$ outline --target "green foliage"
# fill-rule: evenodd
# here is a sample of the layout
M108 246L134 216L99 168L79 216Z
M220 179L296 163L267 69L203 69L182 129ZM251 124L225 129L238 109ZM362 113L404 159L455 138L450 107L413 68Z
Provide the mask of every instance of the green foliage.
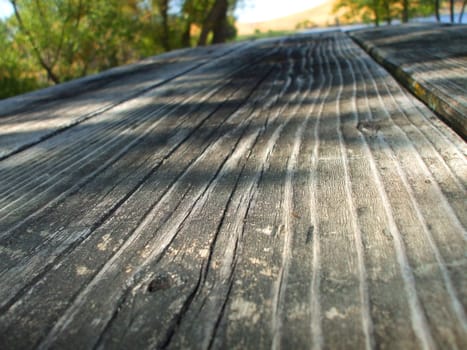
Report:
M0 58L0 98L32 90L41 87L97 72L169 50L192 45L197 42L197 36L204 28L211 39L216 30L222 30L226 37L222 40L232 39L236 34L232 14L237 2L233 0L47 0L10 0L15 10L15 14L0 25L0 48L4 54ZM219 1L228 1L228 8L212 21L207 22L208 15Z
M17 15L11 20L11 24L17 33L14 39L26 54L33 56L37 62L48 73L43 79L58 82L81 76L127 62L138 57L132 46L133 34L138 32L139 23L135 20L138 9L136 1L110 0L103 1L83 0L49 0L46 5L43 1L33 0L16 1Z
M0 52L3 52L0 56L0 98L4 98L16 95L23 92L32 90L41 87L40 83L38 82L34 73L34 69L30 65L27 59L21 56L21 52L18 48L18 45L11 40L11 35L8 30L6 23L0 20Z
M344 11L344 17L348 20L356 22L375 23L373 24L378 25L383 21L391 25L392 19L398 19L404 21L416 16L426 16L434 13L435 9L435 0L338 0L333 12Z

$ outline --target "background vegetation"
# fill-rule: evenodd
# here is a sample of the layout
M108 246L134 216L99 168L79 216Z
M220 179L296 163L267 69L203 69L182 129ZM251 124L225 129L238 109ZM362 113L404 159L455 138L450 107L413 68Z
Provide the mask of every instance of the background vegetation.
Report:
M9 0L14 9L13 15L5 20L0 20L0 99L42 87L55 84L176 48L222 42L235 37L233 13L238 0L31 0Z
M344 13L345 18L354 21L367 22L372 22L377 26L382 23L391 24L393 20L397 19L404 23L408 22L410 18L430 15L434 14L439 23L441 16L441 10L444 5L448 5L451 23L455 22L454 13L455 2L457 1L457 6L460 10L460 14L458 20L461 24L464 11L466 6L467 0L337 0L334 9L335 12L339 11Z

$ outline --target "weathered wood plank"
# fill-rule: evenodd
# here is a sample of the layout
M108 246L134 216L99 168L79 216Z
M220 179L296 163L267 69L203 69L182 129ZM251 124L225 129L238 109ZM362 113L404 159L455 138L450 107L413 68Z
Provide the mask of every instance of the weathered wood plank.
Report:
M398 205L392 204L393 210L399 210L400 207L406 214L410 212L410 208L404 209L404 206L409 205L410 202L415 203L416 207L422 205L425 203L430 203L424 217L431 221L433 207L432 205L433 201L439 202L444 200L443 197L427 201L420 198L416 200L407 198L401 200L400 196L403 196L404 189L396 191L394 186L397 179L401 179L403 182L406 175L401 171L396 175L391 175L386 182L384 181L385 175L383 175L383 183L388 183L390 178L393 184L391 193L388 193L388 201L397 200ZM425 165L421 161L417 167L413 167L413 162L419 157L416 151L412 150L409 155L404 156L403 153L408 153L407 150L413 147L412 143L406 142L406 143L400 138L402 135L391 134L391 137L384 136L379 140L384 143L385 143L384 139L387 139L396 155L396 157L392 156L387 153L390 158L404 161L404 157L412 163L409 170L407 166L404 170L409 173L423 168ZM439 280L430 280L430 287L422 288L418 295L423 297L426 293L434 295L445 300L448 300L453 303L451 308L449 318L452 320L447 322L455 322L452 326L448 328L455 333L462 334L463 323L465 323L463 311L460 311L460 315L456 316L460 305L456 305L459 301L456 295L446 295L442 298L442 292L435 290L434 282ZM379 120L377 126L371 121L374 117L370 114L368 121L365 122L365 127L363 130L370 135L374 132L374 128L377 127L380 135L384 135L392 130L396 131L401 129L396 129L391 125L393 121L392 117L398 115L395 113L388 113L392 108L396 109L397 107L391 103L391 100L384 98L384 93L379 93L379 96L383 96L380 102L380 108L382 108L387 117L391 117L392 118L387 120L391 122L389 125L385 120L386 118ZM461 225L458 229L454 229L442 230L441 234L445 240L449 236L450 236L449 240L453 239L453 244L457 246L454 251L450 251L451 255L450 258L456 261L459 257L457 254L462 255L465 250L465 242L462 238L463 229ZM434 262L428 264L426 260L421 263L416 261L410 262L416 265L414 270L415 280L419 286L427 282L418 274L424 274L416 267L419 263L422 266L435 266L440 263L442 259L439 257L438 246L432 243L429 243L432 247L438 263ZM417 235L411 239L407 239L405 235L411 231L410 227L414 227L415 225L408 223L401 223L399 227L399 232L405 232L403 239L407 244L405 249L412 250L410 246L415 241L423 238ZM412 178L412 181L418 181L420 184L412 184L413 189L421 188L425 187L422 191L425 191L424 194L433 192L427 189L426 190L426 185L432 184L432 180L428 182L424 179L431 176L427 174L418 174ZM427 259L430 253L428 253L428 249L423 247L426 243L422 244L420 240L416 245L413 252L409 253L409 257L421 256L425 255L425 257L420 259ZM446 225L455 224L457 220L455 217L445 218L450 216L450 208L446 208L448 212L444 211L443 216L436 218L437 224ZM445 288L450 289L452 285L452 281L449 278L445 266L440 264L441 273L444 275ZM430 230L427 229L426 224L422 221L420 224L423 228L425 235L429 242L432 238L431 235L436 234L436 229L430 226ZM386 166L381 163L386 172L401 167L397 164L389 164ZM420 332L419 337L423 339L428 343L432 341L428 335L423 335L423 325L420 325ZM379 84L375 84L374 87L378 92L378 86L384 86L385 81L378 80ZM409 215L398 214L394 213L396 217L400 217L404 221ZM373 101L374 107L368 109L373 110L378 110L377 104ZM432 310L427 314L430 316L436 313L436 310ZM389 148L387 144L383 146L381 145L377 147L384 147L385 151ZM440 205L435 210L435 211L444 207ZM417 304L413 304L414 312ZM451 339L455 339L457 337L451 335ZM456 329L457 325L461 327L457 331ZM420 215L417 215L419 219L423 220ZM428 302L426 308L430 308L429 304ZM367 81L373 78L370 76ZM423 248L426 253L422 253ZM454 253L456 249L459 253ZM453 344L454 347L456 343L455 340ZM442 342L438 343L441 347ZM368 67L364 66L367 71ZM414 212L413 216L417 216ZM420 314L420 310L416 312ZM442 331L446 331L444 327ZM408 187L407 181L405 184ZM436 325L436 322L431 323ZM395 224L398 225L396 220ZM401 243L401 249L403 246ZM458 258L455 258L456 254Z
M465 139L467 138L467 100L466 96L467 84L465 78L467 66L467 52L466 48L467 36L467 29L464 25L450 26L441 26L413 24L409 25L382 28L375 30L360 30L349 34L380 63L386 68L406 87L435 111Z
M199 75L210 74L209 69L195 72L180 79L180 83L154 93L149 93L114 109L97 121L90 121L76 128L43 143L39 149L24 152L13 160L3 161L4 191L4 205L0 210L8 214L3 217L12 216L10 220L2 223L16 222L15 212L21 208L23 218L27 212L33 213L51 197L55 197L53 191L65 194L73 190L69 183L75 183L75 171L81 171L86 174L80 186L106 167L106 163L101 159L107 159L111 153L116 159L134 144L143 139L149 131L148 124L155 131L161 144L170 139L194 109L201 107L204 101L202 97L208 90L211 96L218 88L214 89L198 86ZM235 69L232 63L236 58L222 60L215 66L222 79L208 81L216 86L226 78L220 70L220 64L229 72ZM19 166L31 169L18 177L16 173ZM241 63L237 62L234 65L247 64L252 56L246 56ZM147 103L156 98L158 103L144 107L143 101ZM160 122L161 118L167 130L155 124ZM42 178L35 176L38 171L47 175ZM191 88L200 89L197 95L193 95ZM68 145L69 139L76 140L76 144ZM170 95L164 99L167 90ZM174 115L179 118L172 122ZM178 91L174 99L174 91ZM114 129L114 121L118 126ZM84 147L76 147L84 143ZM184 127L184 132L190 128Z
M186 208L176 212L173 219L169 221L162 232L162 236L167 235L163 232L166 231L169 237L176 234L170 250L166 253L156 248L160 243L159 240L153 243L152 248L148 248L149 257L146 257L146 261L139 269L148 269L147 264L154 264L153 259L157 258L157 255L163 253L171 257L167 263L172 267L177 260L173 255L182 254L185 256L184 251L193 252L197 258L193 263L197 265L204 262L199 260L198 252L206 258L208 258L209 244L213 240L216 230L218 220L222 220L223 215L221 211L217 213L215 209L223 206L219 200L218 195L222 198L229 197L231 191L227 189L235 184L232 180L232 176L236 177L233 166L238 162L237 156L234 151L232 159L227 161L218 174L214 172L211 176L215 176L212 183L206 183L207 191L202 197L192 210L195 222L186 224L179 221L185 219L190 213L186 213ZM157 329L161 330L158 340L155 334L153 339L149 338L145 339L140 339L139 342L155 342L156 345L160 342L164 343L166 337L164 329L171 325L173 322L166 322L165 316L171 318L178 315L171 313L162 313L160 317L164 317L161 321L155 318L153 322L157 322ZM251 135L247 135L237 143L238 150L243 154L247 149L243 143L245 142L249 143L253 141L255 132ZM170 304L174 303L182 308L184 304L183 300L185 297L190 300L189 296L177 292L173 297L177 299ZM192 274L188 272L180 275L187 279L185 282L189 285L196 286L200 277L195 274L193 282L187 278ZM185 237L190 240L190 243L182 249L178 249L178 237ZM148 270L148 273L154 270L171 273L171 270L167 271L164 267L166 259L162 258L161 262L158 265L157 269L153 268ZM262 124L254 121L255 115L250 116L256 128L260 129ZM211 157L204 160L208 164L212 164L213 158ZM246 124L242 121L237 119L237 123L243 124L242 128L246 127L249 123ZM207 216L203 221L203 214L198 212L201 210L205 211ZM207 225L203 227L199 227L194 223L201 223ZM194 231L198 233L196 235L188 234ZM199 266L200 270L203 271L205 267ZM155 328L148 325L151 331ZM196 249L197 245L201 245L200 249ZM170 327L166 333L170 335ZM182 299L180 304L175 301ZM201 169L207 169L205 164ZM186 220L192 221L194 219L187 218ZM206 210L206 206L209 206L210 210ZM243 114L240 114L235 117L238 118ZM186 244L183 239L181 244ZM229 147L226 147L226 151L229 151ZM173 231L178 229L182 232ZM166 304L170 299L163 302ZM141 278L146 277L144 273ZM144 309L139 312L143 313ZM146 283L142 284L146 287Z
M113 250L121 246L122 242L135 229L132 229L154 204L153 203L161 198L174 199L165 192L172 186L180 175L186 173L187 169L194 160L201 155L206 158L205 152L210 143L221 135L229 127L225 123L225 118L229 116L229 111L234 111L250 93L244 86L249 86L250 91L256 85L250 83L248 77L255 68L258 74L257 66L247 67L244 72L222 91L215 88L221 96L230 96L239 86L243 87L232 96L233 101L239 100L232 105L225 103L223 98L217 102L218 106L203 108L195 115L193 110L188 110L190 118L183 128L173 130L174 135L170 138L163 138L167 145L153 155L154 159L147 159L146 153L152 148L159 147L160 142L157 138L157 133L140 144L134 153L129 154L104 172L61 205L52 206L51 210L54 214L51 219L50 213L41 214L43 225L47 227L54 216L62 222L53 222L56 231L62 224L77 228L91 225L91 230L77 242L85 240L85 246L84 251L80 249L69 256L65 253L64 258L77 262L77 266L70 262L65 265L61 260L62 256L53 250L53 254L51 258L45 253L50 246L50 242L39 247L43 253L39 255L47 258L48 264L46 272L55 266L62 266L64 273L63 277L73 272L74 268L79 269L85 267L88 273L84 273L82 279L92 277L91 273L97 266L101 265ZM134 189L109 182L111 176L119 175L127 179L133 171L133 166L141 162L140 168L145 169L149 160L158 171L156 176L152 170L148 175L142 174L133 180L143 179L133 183ZM128 197L125 193L102 193L109 197L105 203L98 203L104 198L88 198L94 191L98 191L104 185L109 188L132 191L132 197ZM36 264L36 268L29 271L30 261L26 260L21 264L27 270L19 276L27 280L32 278L31 273L42 275L40 264ZM21 226L16 229L17 233L13 236L19 246L22 241L26 252L31 243L26 237L18 240L17 234L23 232L25 228ZM108 205L112 205L110 212L116 213L111 223L105 221L109 215L101 216ZM75 209L81 209L74 218L67 217L66 212ZM85 212L89 205L98 205L91 214ZM79 264L84 255L92 257L88 264L83 262ZM150 195L155 199L141 202L141 196ZM169 115L166 119L170 131L174 125ZM30 227L36 227L41 223L36 220L28 223ZM56 293L50 296L54 300L61 295L57 286ZM157 214L170 215L170 207ZM74 281L76 287L80 288L80 277ZM70 293L70 286L66 286L64 293ZM128 201L126 206L119 208L123 201ZM180 115L174 114L172 118L182 119ZM42 290L47 290L51 287L47 283ZM80 207L80 203L87 199L85 206ZM254 80L258 81L261 76L254 75ZM249 61L249 57L245 57L242 64ZM136 154L141 156L141 160L135 159ZM190 130L192 135L183 136ZM49 313L53 312L54 308L50 306ZM255 51L252 55L257 55L261 52ZM47 324L42 324L38 327L47 327ZM15 274L11 274L11 278L17 278ZM54 285L57 280L49 280ZM117 238L118 234L123 235L121 239ZM165 130L159 124L160 131ZM98 254L93 255L94 249ZM143 235L142 239L149 239ZM269 69L266 65L263 69ZM46 304L46 298L42 301ZM178 148L177 153L173 150ZM57 304L51 301L50 304ZM69 221L64 223L64 219ZM42 299L40 293L38 297Z
M398 263L398 256L394 249L394 245L390 234L387 209L387 201L373 156L364 135L358 126L369 118L369 110L365 104L367 97L366 80L361 77L362 73L355 58L363 55L347 43L342 47L343 56L346 60L346 65L342 64L343 78L353 87L348 89L340 99L340 108L342 137L346 146L346 152L354 210L353 214L356 219L356 228L360 233L360 238L364 254L365 268L363 277L366 277L367 300L363 300L369 306L369 337L371 346L398 348L416 348L416 338L410 322L410 316L407 298L401 293L393 293L394 289L403 290L404 282ZM393 286L390 291L387 287L388 283Z
M220 47L216 50L205 48L196 49L188 55L186 50L181 50L145 60L139 63L117 68L98 74L55 86L50 88L0 101L0 160L36 144L85 121L100 115L108 110L191 71L213 60L220 58L233 52L245 48L245 43L237 45Z
M405 90L342 32L255 42L201 66L0 161L0 328L1 348L262 348L464 348L467 344L465 309L467 303L465 186L467 182L466 144Z

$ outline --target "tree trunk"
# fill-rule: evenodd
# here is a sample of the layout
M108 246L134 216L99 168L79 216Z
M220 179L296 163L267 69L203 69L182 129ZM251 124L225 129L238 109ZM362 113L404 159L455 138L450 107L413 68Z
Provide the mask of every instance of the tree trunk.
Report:
M181 40L182 44L183 47L187 47L191 46L191 21L189 20L188 19L184 30L182 34Z
M184 26L185 24L185 27L181 35L181 42L183 47L190 47L191 45L191 28L193 23L196 22L194 13L194 9L192 0L185 0L183 1L182 10L182 17L183 17L185 21Z
M228 0L216 0L208 15L205 20L203 24L202 29L198 43L199 46L203 46L207 44L207 39L209 34L211 30L215 29L219 31L220 23L226 14L228 9ZM218 31L217 37L223 37Z
M218 17L213 25L213 41L211 41L215 44L218 43L222 43L226 42L227 38L227 17L228 5L227 0L226 0L222 2L222 7L219 13L219 17Z
M404 23L408 23L409 17L409 1L407 0L403 0L403 4L402 21Z
M380 20L379 15L379 1L377 0L373 0L372 5L373 3L373 8L372 8L374 15L374 23L377 28L379 25Z
M383 4L385 13L385 19L388 25L391 25L392 20L390 6L389 0L385 0Z
M168 14L169 2L171 0L158 0L158 5L159 9L162 19L162 27L163 25L162 32L162 45L166 51L168 51L172 48L170 47L169 32Z
M450 22L453 23L454 23L454 0L450 0Z
M377 11L374 11L374 23L376 27L379 27L380 22L379 15Z
M440 22L440 0L435 0L435 14L437 22Z
M462 19L463 19L464 12L467 2L467 0L464 0L462 6L461 11L459 15L459 19L458 22L461 23L462 23Z
M18 9L16 0L10 0L13 7L14 13L21 31L23 31L28 39L33 49L34 54L36 58L41 66L46 72L49 80L56 84L60 83L60 79L54 73L51 66L46 62L42 56L36 43L35 42L33 37L31 33L25 26Z

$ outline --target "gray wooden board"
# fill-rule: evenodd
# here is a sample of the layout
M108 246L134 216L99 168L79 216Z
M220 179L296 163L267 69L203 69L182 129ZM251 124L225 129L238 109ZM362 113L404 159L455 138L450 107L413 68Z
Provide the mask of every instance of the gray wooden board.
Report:
M389 26L376 29L367 29L351 32L350 35L380 63L384 66L406 87L435 111L463 137L467 139L467 35L467 25L452 25L410 24L399 26Z
M189 55L185 49L150 58L135 64L115 68L102 73L61 84L42 90L0 101L0 160L91 118L95 117L128 100L136 97L152 89L207 63L248 45L242 44L223 46L215 48L200 48L190 51Z
M151 87L67 128L27 145L0 162L0 349L181 348L311 348L467 348L466 210L467 148L465 142L403 88L343 32L330 32L216 48L209 54L217 59L193 56L193 67L161 84L147 83ZM19 129L37 116L35 107L23 108L16 122ZM121 91L132 90L131 74L115 83ZM67 109L79 104L79 96L66 101Z

